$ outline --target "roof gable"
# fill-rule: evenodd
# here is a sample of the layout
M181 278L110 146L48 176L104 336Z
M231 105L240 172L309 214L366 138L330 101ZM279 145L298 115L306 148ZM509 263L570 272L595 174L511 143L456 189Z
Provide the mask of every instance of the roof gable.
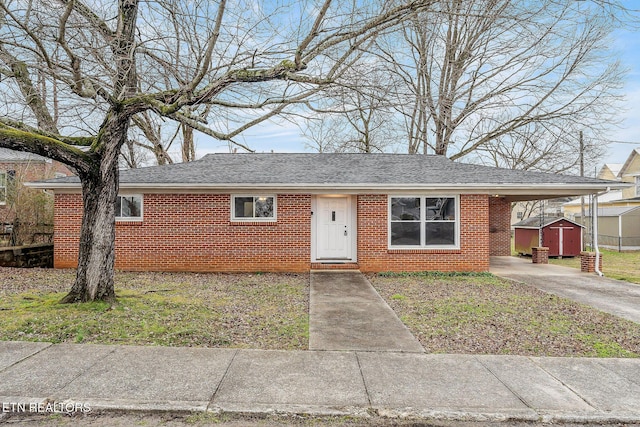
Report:
M623 164L615 163L606 163L601 169L596 178L605 179L615 180L617 179Z
M618 178L621 178L626 175L630 175L634 176L636 175L640 175L640 148L637 148L632 151L627 159L621 168L618 174Z

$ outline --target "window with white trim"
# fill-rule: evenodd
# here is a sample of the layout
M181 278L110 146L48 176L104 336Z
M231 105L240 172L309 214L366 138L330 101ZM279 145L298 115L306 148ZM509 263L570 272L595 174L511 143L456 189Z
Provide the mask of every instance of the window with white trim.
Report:
M115 212L116 220L142 220L143 198L141 195L118 195L115 206Z
M458 248L459 221L458 216L458 198L454 196L441 197L425 196L394 196L389 198L389 248Z
M0 171L0 205L5 205L6 203L7 189L7 173L4 171Z
M258 196L254 195L237 195L232 197L232 219L236 221L272 221L276 219L276 197L271 195L262 195Z

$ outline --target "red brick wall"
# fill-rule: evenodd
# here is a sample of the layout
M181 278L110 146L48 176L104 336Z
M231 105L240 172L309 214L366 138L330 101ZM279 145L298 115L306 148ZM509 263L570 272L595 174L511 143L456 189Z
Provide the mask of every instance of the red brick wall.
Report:
M495 197L489 197L489 216L490 256L511 256L511 203L503 198Z
M54 203L54 268L73 268L77 267L78 250L79 242L80 228L82 220L82 199L81 195L62 194L55 194Z
M116 268L128 270L184 271L308 271L310 264L310 227L311 199L309 195L277 195L277 222L262 222L240 223L230 221L230 195L209 195L205 194L177 195L145 194L143 201L143 222L116 222ZM81 195L56 195L55 208L55 268L76 267L79 229L81 220Z
M177 195L145 194L143 204L144 221L118 222L116 226L116 268L128 270L194 271L308 271L311 266L311 195L277 195L277 221L266 223L235 223L230 221L230 195L195 194L191 195ZM388 197L384 195L359 195L358 200L358 265L362 271L487 271L490 238L488 232L489 210L489 197L485 195L460 195L460 248L455 250L388 250ZM55 194L55 267L60 268L76 267L82 203L80 195Z
M358 263L361 270L366 272L385 271L488 271L488 260L489 241L487 233L488 211L488 195L460 195L460 248L455 250L425 249L406 250L402 249L388 250L388 197L384 195L359 195L358 200Z

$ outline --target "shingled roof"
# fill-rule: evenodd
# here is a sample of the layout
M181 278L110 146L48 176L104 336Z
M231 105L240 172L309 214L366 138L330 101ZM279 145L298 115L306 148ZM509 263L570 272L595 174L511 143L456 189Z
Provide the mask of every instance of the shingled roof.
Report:
M580 224L565 217L561 217L553 216L555 217L544 216L541 221L540 216L535 216L535 215L512 225L516 228L540 228L540 224L542 223L542 227L545 227L556 222L561 221L567 221L581 227L585 227Z
M0 147L0 162L12 163L29 162L46 162L48 159L44 157L34 154L26 152L12 150L4 147Z
M598 191L620 183L591 178L514 170L454 162L442 156L428 155L313 153L270 153L266 154L209 154L194 162L125 170L120 173L120 188L198 188L245 188L320 189L376 189L445 188L450 189L475 188L481 189L553 187L557 189L566 188L569 195L581 194L573 190L580 189L584 193ZM79 178L62 178L32 184L40 188L70 188L79 185Z

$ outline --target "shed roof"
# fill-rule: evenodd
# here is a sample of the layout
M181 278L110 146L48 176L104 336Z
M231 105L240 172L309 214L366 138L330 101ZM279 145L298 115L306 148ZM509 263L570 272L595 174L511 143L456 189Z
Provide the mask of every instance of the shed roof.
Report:
M532 216L517 223L512 226L518 228L540 228L541 218L538 216ZM542 220L542 226L543 228L560 221L565 221L570 222L578 226L583 227L583 225L577 223L565 217L547 217L545 216Z
M314 153L281 153L249 154L210 154L194 162L125 170L120 173L120 188L189 189L269 188L288 189L390 189L452 189L474 188L501 194L507 189L530 193L533 188L537 195L544 188L554 190L553 196L583 194L602 190L610 186L628 186L617 182L583 177L505 169L487 166L454 162L442 156L429 155L375 154ZM78 177L68 177L31 184L40 188L61 189L79 187Z

